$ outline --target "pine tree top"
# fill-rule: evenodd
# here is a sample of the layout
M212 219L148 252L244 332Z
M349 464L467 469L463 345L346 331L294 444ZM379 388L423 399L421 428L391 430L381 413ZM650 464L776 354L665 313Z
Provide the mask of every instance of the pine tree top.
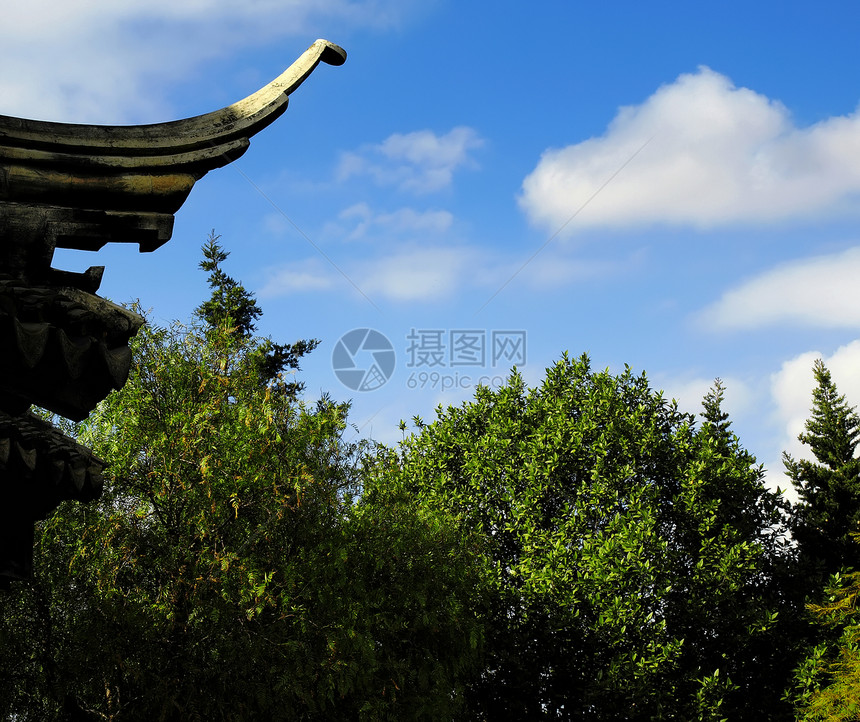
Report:
M210 331L226 331L242 340L256 342L253 359L261 379L266 383L275 382L285 393L294 398L303 390L302 383L280 379L282 374L299 369L300 359L318 346L319 339L301 339L292 344L278 344L268 338L252 339L256 330L256 320L262 316L262 310L257 303L254 295L241 284L223 271L221 265L230 255L218 242L221 237L213 230L202 247L203 259L198 266L209 274L208 284L212 291L209 299L195 309L195 316L201 320Z
M248 337L256 330L256 320L263 314L252 293L248 292L243 285L222 271L221 264L230 256L217 241L221 238L213 230L202 247L203 258L198 267L209 273L208 284L212 292L209 300L200 305L195 311L195 315L211 327L227 326L244 339Z
M836 470L853 461L860 434L860 418L856 413L856 407L849 406L845 400L845 396L839 394L829 371L821 359L817 359L814 364L813 370L817 385L813 392L813 403L810 416L805 425L806 431L799 435L798 439L809 446L818 461L832 470Z

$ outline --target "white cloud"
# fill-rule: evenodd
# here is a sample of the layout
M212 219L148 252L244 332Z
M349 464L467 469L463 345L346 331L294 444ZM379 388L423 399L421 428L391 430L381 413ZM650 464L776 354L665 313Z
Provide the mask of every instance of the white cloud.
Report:
M860 338L837 349L829 358L817 351L805 352L783 363L779 371L771 375L771 393L775 408L775 419L781 434L781 448L796 458L813 459L809 449L796 438L803 432L812 407L812 394L815 384L813 373L814 360L821 358L829 370L840 394L845 395L848 405L860 404ZM769 469L770 473L784 489L790 483L783 473L784 468L780 460Z
M620 256L610 260L600 259L599 260L567 255L564 251L557 248L548 248L523 267L521 263L506 264L499 272L501 280L524 281L533 289L544 290L611 276L618 277L641 264L641 254L637 251L625 257Z
M313 258L302 262L291 263L271 272L264 286L257 293L262 298L268 298L312 291L327 290L335 286L337 279L337 271L326 269L318 259Z
M703 311L701 315L703 322L724 328L756 328L770 323L789 322L824 327L860 327L860 245L836 254L824 255L786 263L764 273L726 292L721 299Z
M273 297L302 292L314 292L319 290L356 288L374 302L381 299L397 302L417 302L451 300L470 290L481 289L488 301L511 282L526 284L529 288L544 292L572 282L593 280L613 273L624 272L636 259L623 259L612 263L567 257L559 254L547 255L521 269L521 264L490 250L471 245L452 245L443 240L426 243L404 242L382 243L380 252L372 255L362 252L361 257L337 258L337 263L344 275L315 258L288 264L270 272L268 280L258 292L261 297ZM364 207L352 207L347 215L363 217ZM273 232L277 232L277 216L266 224ZM325 233L331 236L335 227L329 224Z
M347 279L372 301L416 302L451 299L465 292L480 289L488 299L511 283L524 284L530 289L544 291L575 282L583 282L627 272L639 264L641 256L638 252L609 261L574 257L563 249L550 248L525 264L508 251L464 243L452 231L455 219L449 211L437 209L421 210L405 206L392 211L378 212L363 201L340 210L336 219L325 224L319 235L328 249L334 241L361 241L360 244L341 243L333 257ZM349 292L349 285L338 271L314 258L304 262L288 264L272 273L260 293L264 296L274 296L297 292L339 288ZM281 235L292 230L279 214L271 213L264 220L264 227L272 234Z
M362 202L353 205L338 213L338 223L329 223L323 231L325 236L335 236L347 240L355 240L369 238L377 240L379 234L390 236L414 235L418 234L422 236L443 234L451 228L454 219L452 214L445 210L433 210L419 211L408 207L404 207L391 212L374 212L368 204Z
M641 105L621 108L604 135L563 148L546 150L534 171L523 182L520 205L533 222L555 232L614 175L618 173L563 232L570 234L583 227L623 227L659 223L705 227L736 222L765 222L812 215L833 208L860 191L860 114L829 118L805 129L794 126L787 110L778 102L745 88L736 88L728 78L704 67L696 73L682 75L674 82L660 88Z
M358 286L372 298L379 296L396 301L419 301L442 300L451 297L460 291L470 269L476 265L476 252L468 248L443 247L439 248L411 248L364 263L358 273Z
M446 188L452 183L454 171L462 167L474 167L475 163L469 153L485 144L475 130L468 127L458 126L442 136L428 130L393 134L379 144L363 146L356 151L343 153L337 170L337 179L344 181L354 176L367 175L380 185L395 185L401 190L421 194L437 191Z
M472 269L477 265L480 255L475 249L464 247L408 247L376 258L338 262L348 281L335 269L326 268L316 257L302 262L287 264L272 272L259 293L260 297L273 297L303 292L312 292L334 288L350 289L350 282L372 301L383 299L399 302L429 301L449 298L460 292L463 286L475 280Z
M202 63L240 47L270 42L287 35L302 39L295 51L284 58L286 67L319 34L323 19L329 29L332 23L384 27L397 24L412 4L386 0L256 0L241 3L230 0L150 0L136 3L99 0L72 3L65 0L30 0L26 2L4 4L0 36L0 114L75 122L149 122L167 120L169 111L162 101L165 86L187 77Z
M427 247L415 245L404 250L395 251L363 264L356 272L361 281L358 285L366 292L374 291L391 300L407 301L451 299L467 290L479 289L487 295L487 302L498 291L502 291L511 283L523 283L530 289L542 292L575 282L585 282L614 273L623 272L635 262L635 258L608 262L574 258L556 253L547 254L522 268L519 261L511 261L510 256L491 249L469 246L438 245Z

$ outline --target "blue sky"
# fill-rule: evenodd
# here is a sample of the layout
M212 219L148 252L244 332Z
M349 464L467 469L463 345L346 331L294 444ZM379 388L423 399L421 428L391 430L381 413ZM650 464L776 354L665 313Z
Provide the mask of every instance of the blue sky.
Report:
M212 228L232 254L225 269L256 293L265 313L259 329L280 342L315 336L323 341L301 371L309 394L353 399L353 420L362 435L389 442L399 440L398 421L471 397L477 378L497 384L524 346L523 374L533 384L564 351L589 354L597 368L631 365L693 412L717 375L727 383L727 405L743 443L768 467L770 483L781 483L781 450L803 453L795 439L809 410L813 359L822 356L851 404L860 402L860 53L860 7L848 2L605 3L292 0L117 3L34 0L5 9L0 34L0 113L69 122L146 123L196 115L233 103L272 80L318 36L342 45L350 56L343 67L321 66L292 97L288 113L254 139L244 158L201 179L178 215L172 242L150 255L116 244L96 254L58 252L54 265L72 270L106 264L101 294L121 303L139 298L157 323L186 318L207 293L198 250ZM373 328L389 340L397 360L387 382L372 391L351 391L334 374L332 357L341 336L356 328ZM494 365L492 340L509 343ZM367 349L356 356L360 369L375 356Z

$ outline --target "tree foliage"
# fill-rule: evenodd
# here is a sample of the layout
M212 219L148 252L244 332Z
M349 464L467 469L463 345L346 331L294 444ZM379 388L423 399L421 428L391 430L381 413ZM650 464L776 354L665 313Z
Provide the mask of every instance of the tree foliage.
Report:
M472 564L434 508L391 496L386 507L357 506L360 445L345 440L347 406L323 399L311 407L295 400L296 388L260 360L271 357L272 342L253 336L254 298L219 270L226 255L212 238L205 250L215 302L202 306L198 325L147 326L134 341L134 369L127 385L102 403L80 429L80 438L111 464L102 499L91 505L65 504L38 529L36 578L0 599L0 715L20 720L83 719L217 720L222 719L433 719L450 717L459 701L458 680L478 649L479 632L462 602L474 586ZM307 346L282 347L297 362Z
M814 638L796 612L825 574L856 563L850 535L857 527L860 422L819 361L812 414L803 435L818 462L785 460L802 502L792 508L764 487L762 469L732 431L719 378L705 397L700 421L653 391L644 375L593 370L587 357L562 358L533 389L516 373L497 391L480 386L473 401L442 410L394 449L349 440L348 404L301 402L295 373L314 339L282 345L254 334L261 311L252 294L222 269L228 256L213 233L202 250L211 292L190 325L147 326L134 341L134 367L127 386L107 399L75 433L110 465L104 496L94 505L64 504L37 529L36 578L0 598L0 715L15 720L234 719L340 720L485 719L789 719L792 705L808 720L855 719L860 683L860 622L856 610L860 573L842 574L824 602L812 608L827 632ZM799 644L812 647L783 700Z
M830 575L844 568L860 569L860 547L851 539L851 534L860 531L860 460L855 456L860 433L860 420L853 407L848 406L843 395L839 395L828 369L820 359L815 362L813 370L816 380L811 415L798 439L810 447L816 461L796 460L784 452L784 464L800 499L792 514L792 533L797 541L803 559L807 566L807 574L813 575L818 587Z
M814 646L796 672L795 686L792 697L798 712L798 719L804 722L847 722L860 718L860 611L856 605L860 596L860 572L852 572L845 575L835 575L828 588L828 596L821 604L809 604L809 610L827 638Z
M202 328L204 333L217 334L227 331L234 340L240 342L250 340L256 329L256 322L263 313L254 297L236 280L224 272L222 264L230 255L218 243L220 237L212 231L202 248L203 259L198 266L208 273L208 284L211 290L210 298L195 309L195 317L203 322ZM301 339L292 344L278 344L269 339L255 338L251 358L261 382L266 383L278 382L281 391L294 399L303 389L303 385L295 380L285 381L281 375L298 370L301 357L314 350L319 343L319 339Z
M484 578L474 604L486 628L482 671L467 691L473 719L744 719L778 718L778 700L787 672L776 657L772 636L779 604L770 584L783 559L782 501L763 487L761 469L733 435L721 406L722 386L718 383L706 400L705 421L701 426L650 389L645 376L592 371L586 356L574 361L566 356L548 371L542 386L529 390L517 373L498 391L480 387L473 402L442 410L430 425L416 419L418 433L404 440L399 451L381 454L375 471L365 479L370 500L382 489L393 487L429 501L458 520L462 539L480 549Z
M256 329L256 322L262 314L262 310L252 295L248 293L240 283L225 273L221 265L230 255L218 242L221 238L213 230L202 247L203 258L198 266L208 274L208 284L211 290L211 297L196 309L195 314L209 329L214 330L226 327L232 329L233 334L243 339L249 338Z
M800 501L792 508L791 527L800 556L796 579L798 594L808 600L809 619L815 624L802 631L808 650L795 675L795 684L787 695L797 706L799 720L852 720L860 717L860 618L856 607L860 583L860 545L858 539L860 516L860 461L855 457L860 431L860 418L839 393L828 369L819 358L812 367L816 382L813 393L811 414L799 438L813 453L816 461L796 460L786 453L783 459Z

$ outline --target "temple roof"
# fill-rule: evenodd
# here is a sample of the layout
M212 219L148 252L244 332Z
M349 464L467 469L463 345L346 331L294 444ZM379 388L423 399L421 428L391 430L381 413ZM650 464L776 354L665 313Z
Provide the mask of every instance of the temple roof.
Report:
M211 113L158 124L106 126L49 122L0 115L0 268L27 267L50 260L54 247L97 250L108 242L138 242L141 251L151 251L168 241L172 233L173 217L197 181L209 171L232 162L248 149L251 137L270 124L286 110L291 95L321 62L338 66L346 60L345 50L327 41L318 40L275 80L241 101Z
M111 390L120 388L126 381L131 362L128 341L145 321L139 315L94 295L72 288L30 287L18 280L0 275L0 373L0 408L13 413L22 411L35 404L77 421L84 419Z
M45 517L64 500L91 501L101 496L105 463L86 448L75 442L49 423L31 413L14 417L0 410L0 492L4 498L0 508L0 589L8 588L10 580L30 578L32 571L33 522Z

